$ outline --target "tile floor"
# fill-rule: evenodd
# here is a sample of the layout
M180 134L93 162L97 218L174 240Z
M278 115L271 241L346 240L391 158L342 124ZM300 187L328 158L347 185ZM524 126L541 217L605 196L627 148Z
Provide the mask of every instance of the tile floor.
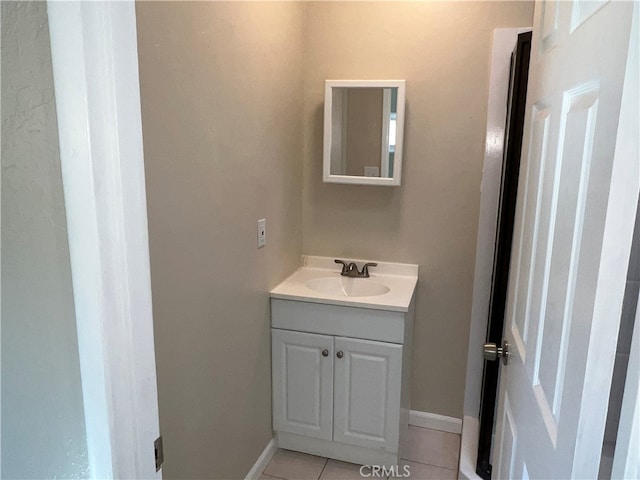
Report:
M460 435L412 426L409 426L409 432L404 451L404 457L400 465L400 473L402 474L404 465L408 465L410 473L409 479L416 480L442 480L457 479L457 474L460 440ZM263 472L260 480L362 480L360 473L360 465L325 458L286 450L278 450ZM367 480L376 480L373 476Z

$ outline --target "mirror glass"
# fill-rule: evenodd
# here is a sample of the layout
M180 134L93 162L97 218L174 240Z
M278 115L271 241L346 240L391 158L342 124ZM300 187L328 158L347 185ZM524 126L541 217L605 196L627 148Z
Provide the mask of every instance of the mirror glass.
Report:
M335 87L333 91L333 129L330 174L338 175L393 178L393 165L396 135L397 101L397 88L361 88Z
M365 85L373 82L362 82L364 85L327 85L326 101L331 103L325 105L325 144L325 181L343 183L379 184L400 185L400 164L398 156L401 152L401 116L403 112L404 92L400 86L387 86ZM374 83L392 83L382 81Z

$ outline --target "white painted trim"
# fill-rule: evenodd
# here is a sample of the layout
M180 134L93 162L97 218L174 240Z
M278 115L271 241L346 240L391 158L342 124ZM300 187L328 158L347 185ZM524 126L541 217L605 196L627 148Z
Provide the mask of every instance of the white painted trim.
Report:
M614 454L611 478L620 479L640 479L640 387L639 383L640 373L640 308L637 308L635 322L629 359L620 417L618 424L618 432Z
M409 424L413 426L432 429L450 433L461 434L462 430L462 419L431 413L413 410L411 410L409 414Z
M464 415L478 415L480 408L480 399L483 368L482 346L486 337L496 236L503 157L509 86L511 55L520 33L531 31L530 27L522 28L503 28L494 30L491 64L486 135L478 230L470 331L469 337L465 391Z
M472 416L465 416L462 423L461 445L460 450L459 469L458 476L459 480L482 480L476 472L477 453L479 438L479 418Z
M275 435L267 444L265 448L256 461L246 476L244 480L255 480L259 479L262 473L267 466L278 449L278 441Z
M62 173L76 316L89 462L92 478L161 478L161 473L156 472L153 443L159 432L150 278L135 12L134 1L106 2L61 2L49 0L48 10Z
M638 303L635 319L620 416L618 423L618 432L611 474L611 478L628 479L635 479L640 478L640 327L640 303ZM640 84L640 5L635 3L634 8L627 63L627 67L623 89L620 118L616 148L616 156L625 156L636 159L636 164L640 154L640 141L637 136L640 129L640 115L638 111ZM640 174L636 169L636 175Z
M323 154L323 182L328 183L335 183L361 185L396 186L400 186L402 166L405 105L405 96L406 80L325 80L325 87ZM397 100L396 141L394 160L394 174L393 178L335 175L331 174L332 117L332 102L333 96L332 87L392 88L398 88Z

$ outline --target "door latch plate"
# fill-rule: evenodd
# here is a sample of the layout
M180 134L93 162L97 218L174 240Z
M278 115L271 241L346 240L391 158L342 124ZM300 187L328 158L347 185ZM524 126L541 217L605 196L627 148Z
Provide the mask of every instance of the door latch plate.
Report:
M164 458L163 451L163 447L162 436L159 436L154 442L155 461L156 471L159 471L163 463Z

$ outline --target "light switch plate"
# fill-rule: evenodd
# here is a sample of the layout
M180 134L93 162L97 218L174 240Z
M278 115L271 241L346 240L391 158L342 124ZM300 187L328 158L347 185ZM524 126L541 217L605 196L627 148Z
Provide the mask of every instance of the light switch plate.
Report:
M259 219L257 222L257 244L258 248L264 247L266 243L266 219Z

